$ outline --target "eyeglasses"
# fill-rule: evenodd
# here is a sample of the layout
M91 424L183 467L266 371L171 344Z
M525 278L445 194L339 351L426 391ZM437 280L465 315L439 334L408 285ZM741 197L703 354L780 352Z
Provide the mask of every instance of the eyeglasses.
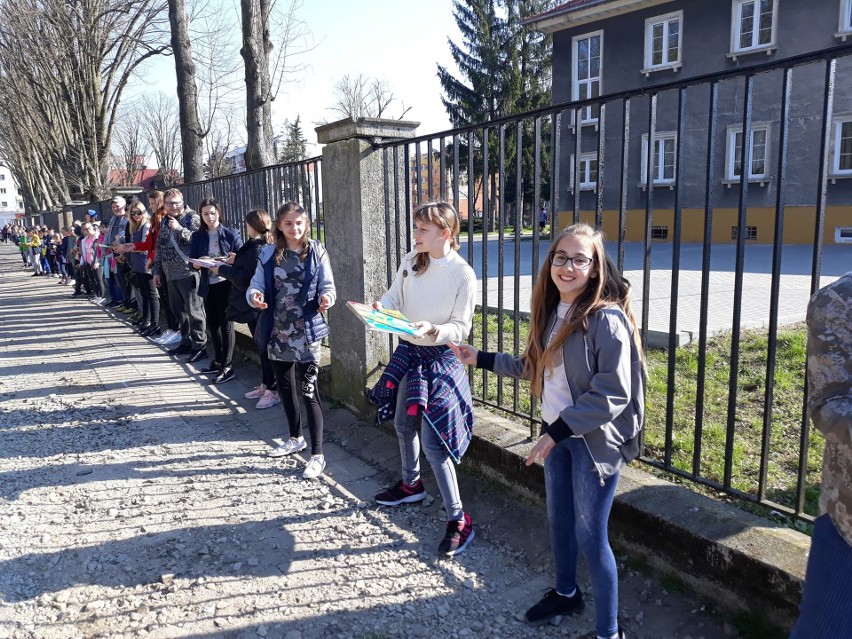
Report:
M584 255L579 255L571 257L560 251L555 251L548 254L549 260L552 265L560 268L570 261L574 269L583 270L588 268L594 260L594 258L590 258Z
M142 216L143 214L143 212L141 211L135 210L131 212L132 217L133 216Z
M164 203L166 206L175 207L179 207L183 205L185 203L182 201L168 201Z

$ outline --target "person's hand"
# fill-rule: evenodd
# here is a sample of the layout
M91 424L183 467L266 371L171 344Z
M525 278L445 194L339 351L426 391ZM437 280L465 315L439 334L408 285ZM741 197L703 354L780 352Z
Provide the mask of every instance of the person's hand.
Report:
M371 304L371 306L374 310L381 311L383 310L383 307L380 301L376 301Z
M96 270L100 268L100 264L99 261L94 261L92 265L92 267L95 271Z
M146 262L146 270L148 270L150 271L153 265L153 260L149 258Z
M556 444L550 435L544 434L539 439L530 451L525 464L529 466L533 465L537 460L543 462L549 454Z
M433 336L437 333L437 329L433 323L426 321L419 321L417 322L412 322L411 324L414 328L418 330L421 336Z
M451 350L462 363L466 365L476 365L478 353L479 352L474 346L463 344L457 344L450 342L448 345Z
M159 275L154 275L153 278L153 283L155 287L160 287L162 283L161 279Z
M224 260L226 264L233 265L235 260L236 255L237 254L233 252L229 252L226 260Z
M266 309L268 305L264 301L264 295L259 292L254 292L251 297L251 301L254 306L262 310Z
M168 221L168 226L170 230L182 229L181 225L179 224L175 218L169 216Z
M318 309L321 312L325 312L331 305L331 299L327 295L323 294L320 298Z
M211 266L213 267L208 267L208 271L214 276L218 276L218 271L219 267L217 266Z

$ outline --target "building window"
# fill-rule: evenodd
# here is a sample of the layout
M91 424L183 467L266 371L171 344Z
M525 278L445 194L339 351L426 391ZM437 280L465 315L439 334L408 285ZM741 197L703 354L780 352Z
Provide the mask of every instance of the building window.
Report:
M653 147L651 172L653 184L658 185L672 185L676 179L676 154L677 136L675 132L662 132L655 134ZM648 134L644 134L642 138L641 179L642 185L647 185Z
M842 36L845 42L846 38L852 32L852 0L841 0L840 7L840 23L838 36Z
M659 16L646 20L645 37L645 59L643 72L648 73L655 70L677 68L681 67L682 10L675 13Z
M580 154L579 171L580 190L594 190L597 186L598 164L597 153ZM574 154L571 154L571 163L570 188L573 189L575 176Z
M834 175L852 175L852 118L836 119L834 129L833 160L832 170Z
M573 38L573 80L572 95L574 100L584 100L599 97L601 93L602 71L602 51L603 31L592 33ZM595 106L582 109L580 115L581 124L588 124L597 122L598 108Z
M4 209L8 208L8 203L7 201L4 201L0 202L0 207L2 207Z
M5 181L6 177L6 175L4 174L0 174L0 181Z
M751 137L751 143L749 148L747 161L749 168L747 179L751 181L766 181L768 177L768 156L770 129L769 124L756 124L752 126ZM728 130L726 152L726 180L731 181L739 180L741 176L741 156L743 135L741 126L730 126Z
M757 241L757 226L745 226L745 232L744 239L747 241ZM738 226L731 226L731 240L738 240Z
M668 240L668 226L651 226L651 240Z
M777 14L777 0L733 0L732 48L732 53L745 52L752 50L764 50L772 47L775 42L775 30Z
M6 188L0 188L0 194L5 194L7 192Z

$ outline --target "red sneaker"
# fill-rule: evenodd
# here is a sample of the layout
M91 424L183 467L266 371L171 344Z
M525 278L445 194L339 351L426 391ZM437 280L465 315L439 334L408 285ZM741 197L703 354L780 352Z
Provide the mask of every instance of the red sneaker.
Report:
M414 483L416 484L408 485L401 480L392 487L376 495L375 499L377 503L388 506L396 506L405 503L412 503L422 501L427 495L421 479Z
M459 521L455 520L448 522L444 539L439 546L439 553L449 556L457 555L464 551L468 545L475 537L471 519L467 513L464 513L463 520Z

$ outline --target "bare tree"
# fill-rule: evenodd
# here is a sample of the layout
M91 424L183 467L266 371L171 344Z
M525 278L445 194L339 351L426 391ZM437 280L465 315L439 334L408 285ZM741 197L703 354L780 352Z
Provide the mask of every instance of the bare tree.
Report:
M75 197L100 198L108 194L107 176L110 152L122 95L133 73L144 60L167 50L164 0L18 0L0 3L0 90L15 99L0 100L0 144L16 177L33 200L28 206L45 208L58 206Z
M145 95L142 99L141 117L144 122L146 141L149 148L153 154L156 163L164 174L181 174L181 148L179 143L180 125L176 100L162 93Z
M219 117L213 122L209 133L205 140L206 157L205 172L208 178L217 177L233 173L233 164L226 159L227 154L234 144L239 142L233 123L237 119L232 108L221 112Z
M292 60L310 49L307 45L309 31L306 23L297 17L302 1L290 0L288 7L280 11L272 0L241 0L243 42L240 52L244 60L246 97L246 130L247 138L245 159L248 170L270 165L276 161L272 144L274 133L271 120L271 105L287 75L302 67Z
M168 0L168 11L171 28L171 42L175 63L177 86L184 179L188 182L203 180L203 132L198 113L198 89L196 79L196 68L192 53L192 47L189 32L189 22L186 11L184 0Z
M346 74L334 86L336 101L331 110L342 118L350 117L355 118L365 117L374 118L389 118L388 110L397 99L386 80L371 79L362 74L351 76ZM402 119L411 107L406 108L400 100L401 108L400 116L389 119Z
M148 154L147 142L139 102L131 102L121 109L120 118L116 124L114 138L114 161L110 177L111 181L121 186L133 186L137 183L136 176L145 163L145 159Z

